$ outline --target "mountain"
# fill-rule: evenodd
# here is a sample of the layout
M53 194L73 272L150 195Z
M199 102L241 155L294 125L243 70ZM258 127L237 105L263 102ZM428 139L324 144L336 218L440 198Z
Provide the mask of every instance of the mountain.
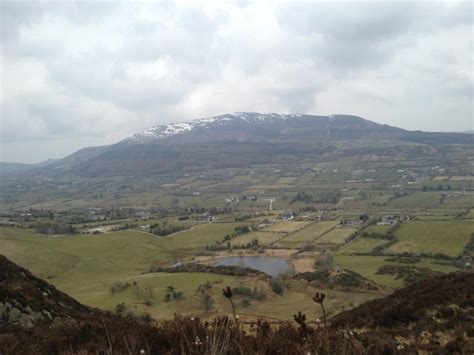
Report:
M91 177L98 176L150 176L160 174L173 174L187 171L220 168L235 168L266 164L288 164L300 158L322 159L373 153L390 146L410 150L406 154L417 154L424 150L415 145L423 144L428 145L463 144L471 146L474 142L474 136L460 133L433 133L417 131L409 131L372 122L357 116L345 115L320 116L301 114L290 114L240 112L179 123L174 123L156 126L133 135L113 145L87 148L78 151L49 165L43 171L48 174L72 174Z
M432 278L397 291L392 295L366 303L352 310L344 312L331 320L329 329L324 331L309 324L305 315L294 316L296 323L285 322L272 326L262 319L246 330L225 316L218 316L213 320L204 323L198 318L178 316L173 320L151 322L149 317L119 316L83 305L0 254L0 352L24 354L75 354L98 353L136 354L227 353L295 354L311 353L340 354L392 354L401 351L405 353L472 353L474 349L473 302L474 273L458 273Z
M156 126L135 134L120 143L143 144L154 143L170 139L177 141L184 139L198 141L249 140L265 141L270 139L286 141L296 139L301 140L305 143L317 140L322 141L330 139L343 140L354 140L367 138L388 139L397 139L408 141L426 143L463 143L468 144L473 143L472 138L462 134L450 133L434 133L418 131L409 131L394 127L375 123L357 116L339 114L326 116L321 116L302 114L289 114L242 112L234 113L180 123L175 123Z
M5 173L18 172L25 171L30 169L39 168L45 167L55 162L57 160L53 159L48 159L48 160L38 163L29 164L23 163L4 162L0 162L0 173Z
M304 135L310 137L310 133L320 136L335 134L329 130L354 130L358 131L396 129L392 127L379 125L355 116L342 115L320 116L296 114L259 113L251 112L238 112L209 118L204 118L182 123L176 123L156 126L125 139L123 143L140 144L154 142L168 138L198 136L204 140L211 132L220 133L219 139L244 139L270 137L280 139ZM306 132L307 128L312 132Z
M22 171L35 167L34 166L33 164L16 163L10 162L0 162L0 173L8 173Z

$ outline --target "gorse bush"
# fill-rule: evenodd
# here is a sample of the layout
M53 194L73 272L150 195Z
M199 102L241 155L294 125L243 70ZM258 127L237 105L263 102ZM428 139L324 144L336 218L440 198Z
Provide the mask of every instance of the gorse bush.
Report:
M72 225L56 221L38 221L33 224L32 227L34 229L39 233L48 235L59 234L74 234L77 232L76 228Z
M245 286L237 286L232 289L234 295L239 295L244 296L257 300L264 300L266 297L265 291L258 289L258 287L254 287L253 289Z
M274 279L270 281L270 286L273 292L278 295L283 295L285 291L286 285L284 281L276 279Z
M152 224L150 227L150 233L161 236L167 236L174 233L187 229L188 227L176 225L161 225L157 223L156 224Z

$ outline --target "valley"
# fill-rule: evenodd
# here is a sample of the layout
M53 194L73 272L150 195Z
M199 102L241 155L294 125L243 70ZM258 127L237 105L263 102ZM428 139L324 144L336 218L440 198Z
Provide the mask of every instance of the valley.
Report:
M472 269L474 234L474 149L466 135L418 133L380 125L351 116L310 116L303 118L244 113L199 121L195 126L177 125L155 128L112 146L89 148L43 166L9 170L1 174L0 205L0 253L87 305L114 312L139 316L147 314L156 319L168 319L179 313L208 319L229 310L220 290L229 285L237 294L237 312L246 319L288 320L300 310L313 319L322 315L312 305L311 298L317 290L326 292L328 314L332 316L370 300L386 296L401 287L440 274ZM218 267L219 261L263 256L283 259L289 266L288 272L272 277L244 266Z

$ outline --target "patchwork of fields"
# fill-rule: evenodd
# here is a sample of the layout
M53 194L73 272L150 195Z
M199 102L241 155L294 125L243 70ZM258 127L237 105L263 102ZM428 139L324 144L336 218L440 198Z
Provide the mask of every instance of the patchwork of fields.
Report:
M100 235L51 236L43 236L28 230L12 228L0 228L0 253L31 270L35 275L44 278L57 287L85 304L114 311L116 304L124 303L128 309L138 313L150 313L153 317L170 318L177 312L185 314L196 314L206 317L211 315L202 310L198 289L209 282L215 301L215 306L211 314L215 312L224 313L228 311L228 303L221 295L221 289L226 286L243 286L260 289L267 295L265 300L253 301L244 308L238 304L239 312L272 318L287 319L303 307L311 315L320 317L319 310L312 305L311 298L316 289L291 281L292 285L283 296L275 295L270 289L267 281L260 277L245 278L207 273L156 273L142 274L153 264L167 265L176 260L194 256L193 251L200 250L208 243L221 240L223 235L232 232L236 223L213 223L196 227L165 238L138 231L127 231L113 232ZM377 296L328 290L332 300L328 303L329 313L340 311L342 307L353 306ZM165 302L164 297L169 285L184 294L183 300ZM111 289L117 283L138 285L112 295ZM145 305L151 292L154 302L150 305ZM272 311L275 306L280 307L277 315ZM263 234L273 234L266 232L256 232Z
M266 300L252 301L239 311L244 313L272 317L272 307L280 307L278 318L290 317L302 305L297 303L307 301L315 290L309 285L304 286L294 281L288 281L292 285L282 297L272 293L267 282L260 278L243 278L205 273L184 273L172 274L164 273L142 274L152 265L168 265L177 260L192 260L205 252L207 246L223 242L223 237L235 232L236 227L260 222L228 222L200 224L167 237L159 237L142 230L133 230L113 232L98 235L44 236L27 229L0 227L0 253L5 255L84 303L111 310L119 303L124 303L127 308L139 313L147 312L156 317L171 317L176 312L205 315L201 309L198 288L210 282L216 301L213 312L225 312L226 304L220 297L220 289L225 285L237 286L242 285L257 287L267 294ZM384 287L401 287L405 282L396 275L380 274L379 269L383 266L405 265L384 255L373 255L374 248L384 245L388 241L359 235L348 242L348 237L359 231L352 227L342 227L337 219L317 222L279 221L266 228L239 235L230 240L231 247L238 247L257 240L259 247L292 249L294 253L309 246L316 248L314 253L306 256L299 261L310 266L317 261L320 247L333 245L334 266L353 271ZM445 221L411 221L403 223L394 231L397 239L383 251L387 254L411 253L424 255L415 264L417 268L424 268L438 272L452 272L458 270L448 263L438 262L425 256L440 254L455 257L462 254L474 231L474 221L467 219ZM357 304L377 295L350 294L327 290L334 295L330 312L334 312L341 307ZM184 300L164 302L163 298L169 285L184 294ZM110 290L116 283L130 283L138 286L113 295ZM384 225L372 225L363 230L368 233L385 234L391 227ZM145 304L150 292L156 301L151 305ZM242 253L239 249L231 250L229 254ZM179 223L175 220L167 218L167 223ZM307 313L317 312L308 306Z

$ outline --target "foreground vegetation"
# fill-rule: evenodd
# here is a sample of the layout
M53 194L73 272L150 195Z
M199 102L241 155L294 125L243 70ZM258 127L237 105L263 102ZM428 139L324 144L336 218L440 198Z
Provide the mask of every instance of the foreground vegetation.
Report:
M172 319L155 322L148 316L115 315L84 306L5 258L0 256L0 304L2 311L0 322L0 351L20 353L67 353L72 354L93 353L188 354L246 354L261 353L284 354L305 353L330 354L372 354L422 351L426 352L471 353L474 349L472 320L474 305L471 291L474 286L474 273L459 273L433 278L397 291L393 295L372 301L352 311L343 312L334 318L328 318L325 309L331 296L317 291L307 302L310 307L320 309L321 317L316 319L301 311L294 313L291 320L276 322L265 320L247 321L235 306L237 294L246 293L245 289L222 286L218 296L227 302L227 310L205 322L195 317L176 316Z

